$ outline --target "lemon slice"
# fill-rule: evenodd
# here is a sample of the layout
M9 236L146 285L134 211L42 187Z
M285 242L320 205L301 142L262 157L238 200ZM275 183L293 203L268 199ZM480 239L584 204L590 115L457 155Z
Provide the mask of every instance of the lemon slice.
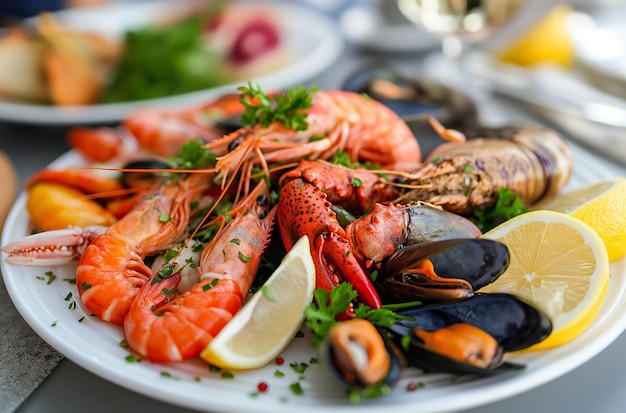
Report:
M605 297L609 282L609 264L606 249L598 234L589 226L578 219L562 213L542 210L525 213L502 224L483 235L483 237L500 241L508 246L511 256L511 262L508 268L496 281L482 288L480 292L503 292L512 294L524 299L546 313L553 321L553 331L547 339L531 348L540 349L550 348L567 343L579 336L594 320Z
M622 177L615 177L595 183L552 197L533 206L533 210L546 209L569 214L583 221L593 228L601 237L605 245L611 262L626 256L626 180Z
M312 300L315 283L315 267L311 256L308 238L304 235L286 255L279 266L260 289L250 298L233 318L201 353L200 357L213 366L232 369L251 369L261 367L275 358L290 342L301 325L304 315L303 310Z
M505 62L527 67L542 63L552 63L564 67L570 67L574 59L573 45L568 28L568 20L573 11L569 5L559 4L554 7L541 19L527 30L522 33L498 53L499 58Z

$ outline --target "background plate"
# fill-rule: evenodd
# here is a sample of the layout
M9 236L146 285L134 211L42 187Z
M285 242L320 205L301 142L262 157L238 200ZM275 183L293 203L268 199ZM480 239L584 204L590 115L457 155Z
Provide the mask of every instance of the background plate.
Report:
M336 60L343 49L344 41L336 25L327 17L311 8L289 2L270 1L262 2L263 6L282 21L285 31L284 36L287 52L292 58L286 65L267 74L249 80L261 85L266 91L284 89L304 82L320 73ZM121 120L132 110L147 106L169 108L178 108L207 102L226 93L236 92L236 87L247 84L247 79L238 82L200 91L162 98L132 102L65 107L0 101L0 120L15 122L43 124L79 124L113 122ZM120 36L126 29L139 27L164 17L176 10L182 10L195 0L173 1L160 0L134 3L127 2L100 8L79 9L57 13L58 18L72 28L91 30L110 36ZM244 3L238 0L234 3ZM261 3L251 3L257 6Z

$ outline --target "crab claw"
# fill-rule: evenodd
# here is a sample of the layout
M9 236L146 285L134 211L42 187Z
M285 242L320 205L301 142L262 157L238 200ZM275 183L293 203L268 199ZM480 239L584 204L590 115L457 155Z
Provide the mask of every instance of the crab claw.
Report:
M67 229L48 231L30 235L5 245L0 250L8 254L6 262L11 264L37 266L62 265L80 257L90 243L97 237L105 232L108 227L102 226L90 226L86 227L71 227Z

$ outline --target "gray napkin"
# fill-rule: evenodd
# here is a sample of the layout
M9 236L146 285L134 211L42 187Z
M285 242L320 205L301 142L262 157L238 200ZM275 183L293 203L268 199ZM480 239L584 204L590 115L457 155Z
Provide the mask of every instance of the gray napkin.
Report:
M10 413L16 410L20 405L39 385L51 372L64 357L42 340L23 319L14 306L7 292L4 283L0 277L0 412L5 413Z

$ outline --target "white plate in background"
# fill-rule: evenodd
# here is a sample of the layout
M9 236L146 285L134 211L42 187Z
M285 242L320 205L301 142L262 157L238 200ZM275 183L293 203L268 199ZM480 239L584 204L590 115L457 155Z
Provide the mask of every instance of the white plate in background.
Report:
M344 43L338 28L330 18L313 9L293 2L282 1L267 1L262 3L256 2L250 3L256 6L260 5L279 18L284 26L283 38L286 43L286 52L292 57L286 65L266 74L250 79L265 90L278 90L300 85L328 68L340 56ZM39 124L85 124L121 121L132 110L143 107L184 108L188 106L205 103L226 93L236 92L238 86L247 85L247 78L238 82L194 92L154 99L130 102L64 107L23 103L12 101L0 100L0 120L12 122ZM193 0L176 1L159 0L133 3L127 2L109 5L99 8L84 8L64 11L57 13L58 18L69 27L84 30L92 30L108 36L121 36L128 29L140 27L163 18L177 11L184 10Z

